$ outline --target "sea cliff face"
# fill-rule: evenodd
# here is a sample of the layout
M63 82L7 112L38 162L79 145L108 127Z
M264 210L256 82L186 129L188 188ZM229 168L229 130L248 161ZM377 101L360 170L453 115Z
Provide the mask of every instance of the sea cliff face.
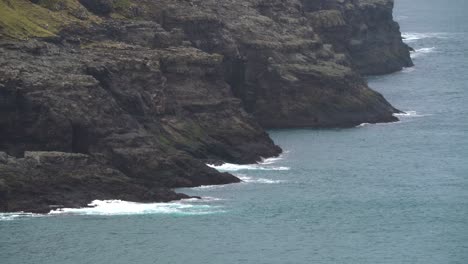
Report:
M0 211L26 211L47 212L52 204L73 207L83 206L94 199L121 199L146 202L179 199L187 196L174 193L171 188L239 182L235 176L208 168L204 163L224 161L239 163L249 163L280 154L281 149L272 142L263 128L281 127L350 127L366 122L370 123L395 121L395 109L379 94L368 87L361 74L388 73L411 65L408 48L402 41L398 26L392 19L392 1L379 0L341 1L222 0L188 1L122 1L46 1L0 0L0 20Z
M401 70L404 67L414 66L409 55L409 47L402 42L399 26L393 19L392 12L394 4L393 0L372 1L366 0L353 1L345 0L341 1L337 0L324 0L322 1L303 1L306 3L315 3L307 6L308 16L312 21L314 27L325 41L333 44L335 49L348 54L356 70L365 75L374 75L390 73Z

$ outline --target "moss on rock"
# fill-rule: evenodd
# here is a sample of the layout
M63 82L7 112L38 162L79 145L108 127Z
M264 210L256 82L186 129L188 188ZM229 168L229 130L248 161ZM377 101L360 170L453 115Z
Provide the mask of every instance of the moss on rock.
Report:
M49 37L54 35L67 26L73 23L78 24L90 22L96 22L100 20L96 17L91 15L81 6L77 0L67 0L63 1L53 0L40 0L35 4L27 0L0 0L0 35L7 38L20 39L27 39L33 37Z

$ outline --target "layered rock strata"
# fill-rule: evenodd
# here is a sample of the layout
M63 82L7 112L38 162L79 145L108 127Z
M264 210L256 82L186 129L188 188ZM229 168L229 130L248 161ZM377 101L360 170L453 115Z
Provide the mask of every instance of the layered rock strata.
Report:
M144 202L173 200L187 197L173 192L173 188L239 182L233 175L218 172L204 164L210 162L251 163L280 153L281 149L272 142L263 128L314 127L351 127L365 122L370 123L395 121L395 109L378 93L370 89L361 75L388 73L411 65L408 48L402 41L398 26L392 19L393 0L250 0L234 1L222 0L186 1L160 0L129 1L126 9L112 1L68 1L58 9L57 5L40 6L43 2L32 3L22 0L2 0L2 4L21 13L17 6L31 6L30 12L49 12L54 19L71 16L57 33L36 29L13 33L18 21L0 21L0 25L9 25L0 41L0 173L0 211L26 211L47 212L52 204L79 208L94 199L121 199ZM41 38L18 40L14 37L40 31Z

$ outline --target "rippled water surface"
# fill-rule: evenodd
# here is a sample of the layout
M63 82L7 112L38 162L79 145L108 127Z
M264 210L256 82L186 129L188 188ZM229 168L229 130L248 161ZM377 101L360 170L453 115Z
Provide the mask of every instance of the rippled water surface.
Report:
M287 151L280 159L269 159L260 164L247 166L225 165L217 169L231 172L244 179L243 183L216 187L208 186L180 191L205 197L202 201L191 200L174 203L141 205L118 201L95 201L96 208L84 210L69 210L45 216L9 214L0 216L0 263L52 263L57 264L86 263L259 263L378 264L468 264L468 14L468 2L463 0L396 0L395 18L399 21L407 41L416 51L413 55L416 66L394 74L369 79L370 86L383 93L390 102L408 114L400 115L401 122L392 124L366 125L344 130L287 130L271 131L272 138Z

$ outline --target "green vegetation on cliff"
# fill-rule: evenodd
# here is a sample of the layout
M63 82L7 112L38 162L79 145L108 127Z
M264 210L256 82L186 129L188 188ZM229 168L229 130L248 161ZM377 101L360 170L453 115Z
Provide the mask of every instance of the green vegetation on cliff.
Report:
M62 29L71 24L82 25L86 27L90 23L94 23L102 21L103 17L110 17L116 19L126 19L130 17L138 17L143 10L140 5L137 5L130 0L29 0L0 0L0 36L15 39L23 40L35 37L49 37L55 35Z
M100 21L97 17L88 12L77 0L66 0L62 1L54 0L40 0L35 4L27 0L0 0L0 36L16 39L27 39L33 37L48 37L54 35L63 28L72 23L81 24Z
M173 192L171 188L231 183L240 181L235 176L211 169L206 163L228 162L246 164L277 155L282 151L262 128L315 127L352 127L364 123L389 122L398 120L392 115L397 112L381 95L371 90L358 72L391 72L411 63L408 48L402 41L398 26L392 19L391 6L375 0L375 5L360 5L360 0L313 0L295 1L273 0L206 0L200 1L168 0L0 0L0 102L0 211L23 211L48 212L50 206L59 204L69 207L80 207L95 199L120 199L139 202L172 200L187 197ZM32 39L25 41L3 41L5 37L16 39ZM45 39L39 37L61 36Z

